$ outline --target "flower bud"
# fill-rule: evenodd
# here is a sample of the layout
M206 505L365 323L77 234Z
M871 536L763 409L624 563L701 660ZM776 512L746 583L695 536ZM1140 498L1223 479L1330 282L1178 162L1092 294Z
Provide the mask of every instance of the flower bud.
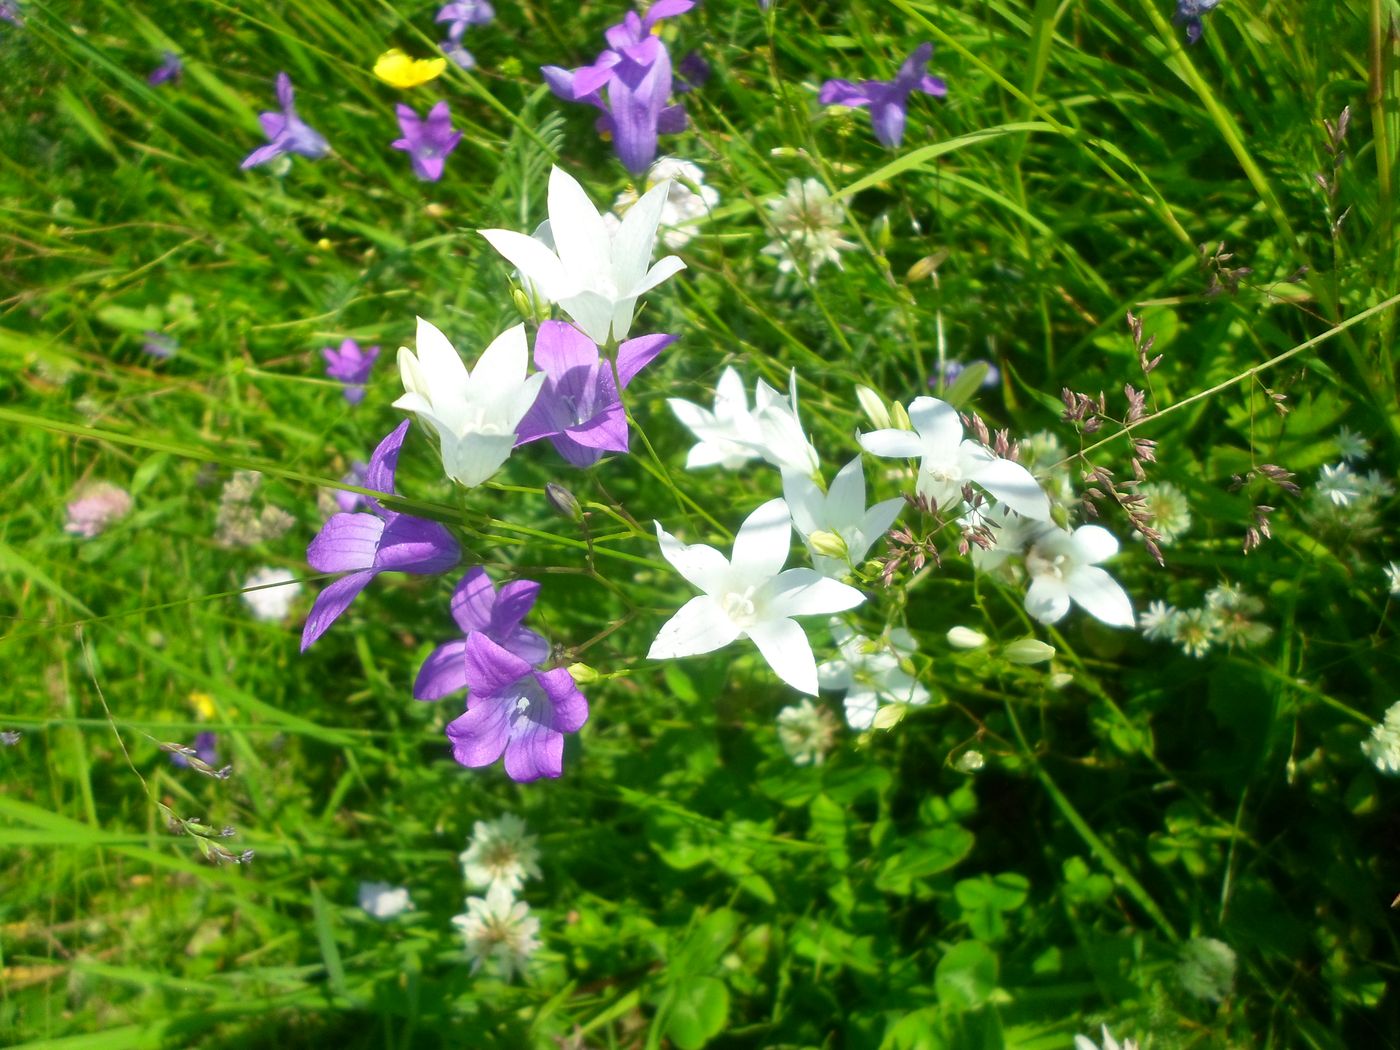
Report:
M894 402L891 408L891 424L896 429L913 431L914 429L904 406L898 402Z
M897 725L908 714L909 705L901 703L884 704L876 711L872 724L872 728L878 730L888 730Z
M1070 685L1073 681L1073 675L1062 672L1051 674L1047 681L1047 687L1054 691L1059 691Z
M876 429L889 429L892 425L889 412L880 396L874 390L862 385L856 385L856 397L862 409Z
M836 532L819 530L810 534L808 541L811 549L814 554L831 558L845 560L848 556L848 547L843 537Z
M1012 643L1003 650L1003 655L1013 663L1029 665L1047 661L1054 657L1056 650L1053 646L1034 638L1023 638Z
M554 482L550 482L545 485L545 494L553 509L563 517L576 523L583 522L583 513L581 507L576 497L565 487Z
M882 213L872 224L870 231L871 239L876 248L883 252L887 250L893 242L893 238L890 219L887 213Z
M981 752L971 748L959 755L953 764L955 769L964 773L974 773L985 767L985 758Z
M601 676L595 669L582 662L577 662L568 666L567 671L573 679L576 685L583 686L598 681Z
M522 318L527 321L535 320L535 309L528 295L519 287L511 287L511 297Z
M988 639L983 633L964 626L955 626L948 631L946 636L949 644L955 648L969 650L978 648L986 644Z

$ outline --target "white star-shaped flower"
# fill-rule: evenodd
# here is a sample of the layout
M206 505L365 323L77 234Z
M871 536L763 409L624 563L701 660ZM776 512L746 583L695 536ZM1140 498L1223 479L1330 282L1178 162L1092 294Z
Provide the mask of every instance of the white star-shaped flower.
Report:
M827 492L823 493L810 477L787 471L783 476L784 494L796 528L811 552L814 566L824 575L837 579L862 561L875 542L890 528L904 506L904 500L898 498L881 502L867 509L865 505L865 485L861 459L855 458L839 471Z
M819 680L822 688L845 692L844 706L848 724L858 732L871 729L881 704L897 703L918 706L926 704L930 698L930 692L901 666L918 647L914 637L905 628L893 628L882 638L874 640L856 634L840 620L832 620L831 631L839 650L839 657L818 666Z
M577 181L557 167L551 171L548 194L549 232L553 247L519 232L496 229L479 231L502 256L512 263L545 300L557 303L589 338L601 345L627 338L638 298L686 266L677 256L667 256L649 267L660 217L670 189L670 180L663 181L644 194L627 212L615 230L610 229Z
M747 517L736 535L731 559L706 544L683 545L656 523L662 554L689 583L704 592L689 601L660 629L647 657L654 660L703 654L722 648L743 635L751 639L777 675L795 689L815 696L819 690L815 658L804 631L792 616L840 613L865 601L862 592L805 568L783 569L791 547L791 522L786 501L777 498L764 504Z
M493 475L508 458L515 444L517 427L532 406L546 377L543 373L526 376L528 354L524 324L518 325L501 334L488 346L470 373L451 343L435 326L419 317L415 353L401 346L398 359L405 392L393 406L415 413L438 434L446 475L467 487L477 486Z
M1021 515L1039 521L1050 520L1050 502L1039 484L1024 466L997 456L983 445L963 438L963 427L956 410L946 402L927 396L914 399L907 412L916 432L893 429L878 430L860 436L861 446L877 457L921 459L917 485L917 493L945 510L962 502L962 487L968 483L977 485Z
M1136 623L1130 599L1122 587L1104 570L1096 566L1118 552L1119 544L1113 535L1098 525L1085 525L1071 533L1055 526L1047 526L1030 545L1025 554L1025 566L1031 581L1024 603L1027 612L1040 622L1047 624L1057 622L1068 612L1072 601L1107 625L1133 628Z
M747 396L740 374L732 366L724 368L717 385L712 411L683 399L671 398L667 402L678 419L698 439L687 455L686 468L691 469L717 465L733 470L759 455L755 448L759 438L758 424L749 409Z

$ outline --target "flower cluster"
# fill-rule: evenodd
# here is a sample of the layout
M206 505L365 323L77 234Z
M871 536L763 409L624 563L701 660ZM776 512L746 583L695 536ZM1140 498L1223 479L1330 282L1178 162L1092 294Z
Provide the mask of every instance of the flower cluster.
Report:
M660 21L690 11L695 0L655 0L644 17L629 11L622 22L604 31L608 47L600 53L593 64L570 71L557 66L543 66L541 72L552 93L565 100L591 105L601 112L597 122L598 132L610 135L618 157L631 173L642 175L657 157L659 134L673 134L685 129L687 116L682 105L669 103L673 88L672 62L666 44L654 33Z
M484 892L484 896L468 896L465 911L451 920L461 933L474 972L490 962L506 981L523 971L538 946L539 919L532 917L527 903L516 898L526 879L540 877L536 837L527 833L525 823L510 813L491 821L476 821L467 849L460 856L467 888Z
M1255 620L1264 610L1264 602L1233 585L1223 584L1209 590L1201 607L1180 609L1161 601L1152 601L1138 619L1138 626L1147 640L1168 641L1179 646L1187 656L1202 658L1215 645L1224 645L1232 649L1257 647L1272 637L1273 627Z

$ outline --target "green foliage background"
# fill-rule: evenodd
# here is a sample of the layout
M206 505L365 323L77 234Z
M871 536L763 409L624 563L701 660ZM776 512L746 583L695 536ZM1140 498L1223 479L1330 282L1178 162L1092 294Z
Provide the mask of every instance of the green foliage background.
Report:
M516 318L502 263L473 230L538 223L549 164L559 161L604 204L628 181L584 111L549 96L536 67L589 61L621 6L524 0L467 39L481 65L406 93L418 110L447 97L464 138L439 185L420 184L393 150L395 92L369 74L383 49L433 50L435 4L352 0L29 3L23 30L0 24L0 414L6 426L0 577L7 687L0 723L25 735L0 753L0 1035L7 1044L84 1047L277 1046L1061 1048L1103 1020L1148 1048L1397 1046L1394 792L1358 749L1396 694L1395 611L1379 567L1395 557L1393 497L1378 518L1319 520L1261 477L1232 492L1231 477L1270 462L1312 479L1343 421L1372 441L1372 464L1394 481L1397 446L1394 204L1400 62L1391 0L1224 0L1190 50L1154 0L755 3L714 0L667 25L673 55L699 48L715 76L687 100L693 127L662 145L702 166L724 203L683 254L690 269L651 296L636 329L681 335L628 398L659 458L630 456L583 475L534 445L483 490L451 491L417 430L399 472L405 507L455 524L473 562L544 581L534 626L603 675L561 781L523 786L451 763L441 729L461 706L413 702L411 678L431 646L448 637L451 578L381 578L309 654L298 656L295 628L253 622L236 592L260 564L305 570L303 548L324 519L316 498L396 422L393 356L419 314L441 326L469 358ZM779 386L798 367L806 422L829 468L856 454L857 381L901 402L926 391L942 331L949 357L995 359L1005 380L974 407L1018 436L1049 427L1076 450L1058 395L1144 385L1123 315L1140 312L1166 359L1150 380L1156 478L1188 492L1197 524L1160 569L1128 537L1112 570L1135 598L1193 604L1224 580L1268 600L1269 645L1194 659L1077 614L1039 635L1059 650L1050 667L950 649L943 632L964 623L1003 643L1031 633L1017 591L972 575L959 559L882 594L865 615L909 623L935 703L868 739L847 735L823 767L793 767L772 724L790 695L747 650L660 667L640 659L657 627L687 596L632 516L723 546L746 512L779 492L771 470L689 474L666 396L703 401L727 363ZM541 837L545 876L526 891L546 942L530 980L510 986L469 970L448 918L463 909L457 854L473 820L518 811ZM852 191L844 270L776 296L766 201L807 176ZM828 76L886 76L926 38L949 99L914 99L904 148L881 151L863 114L821 111L815 89ZM278 175L239 171L280 69L292 74L301 115L332 142L334 154ZM262 548L228 551L212 541L221 485L237 467L262 471L264 497L297 517L296 529ZM74 486L101 477L130 487L137 509L101 537L78 543L61 528ZM352 409L322 376L318 349L348 336L386 347L365 403ZM166 828L155 800L212 825L234 824L253 865L213 868ZM1218 938L1238 954L1234 986L1218 1003L1190 995L1179 960L1189 937ZM170 766L157 744L214 729L235 776L218 782ZM381 925L354 906L359 879L407 884L417 910ZM596 557L542 497L546 481L567 484L591 510ZM1113 424L1083 442L1091 461L1127 478L1130 444ZM1255 503L1274 505L1273 539L1246 557L1240 541ZM144 79L166 48L184 56L183 82L152 89ZM139 351L150 327L178 337L179 355L158 366ZM1322 124L1350 106L1351 127L1336 165ZM974 777L953 765L972 746L988 760ZM195 717L190 694L212 697L213 719ZM872 471L879 499L901 483ZM909 270L933 256L936 282Z

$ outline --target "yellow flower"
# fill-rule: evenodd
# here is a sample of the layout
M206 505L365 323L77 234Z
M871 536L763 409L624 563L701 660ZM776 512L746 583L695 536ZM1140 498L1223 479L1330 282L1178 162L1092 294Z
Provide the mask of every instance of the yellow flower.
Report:
M424 59L413 59L399 49L392 49L381 55L376 62L373 71L378 78L393 86L404 89L420 85L439 77L446 67L446 58Z
M192 692L189 696L189 703L197 715L202 720L209 721L215 719L217 712L212 698L209 694L202 692Z

